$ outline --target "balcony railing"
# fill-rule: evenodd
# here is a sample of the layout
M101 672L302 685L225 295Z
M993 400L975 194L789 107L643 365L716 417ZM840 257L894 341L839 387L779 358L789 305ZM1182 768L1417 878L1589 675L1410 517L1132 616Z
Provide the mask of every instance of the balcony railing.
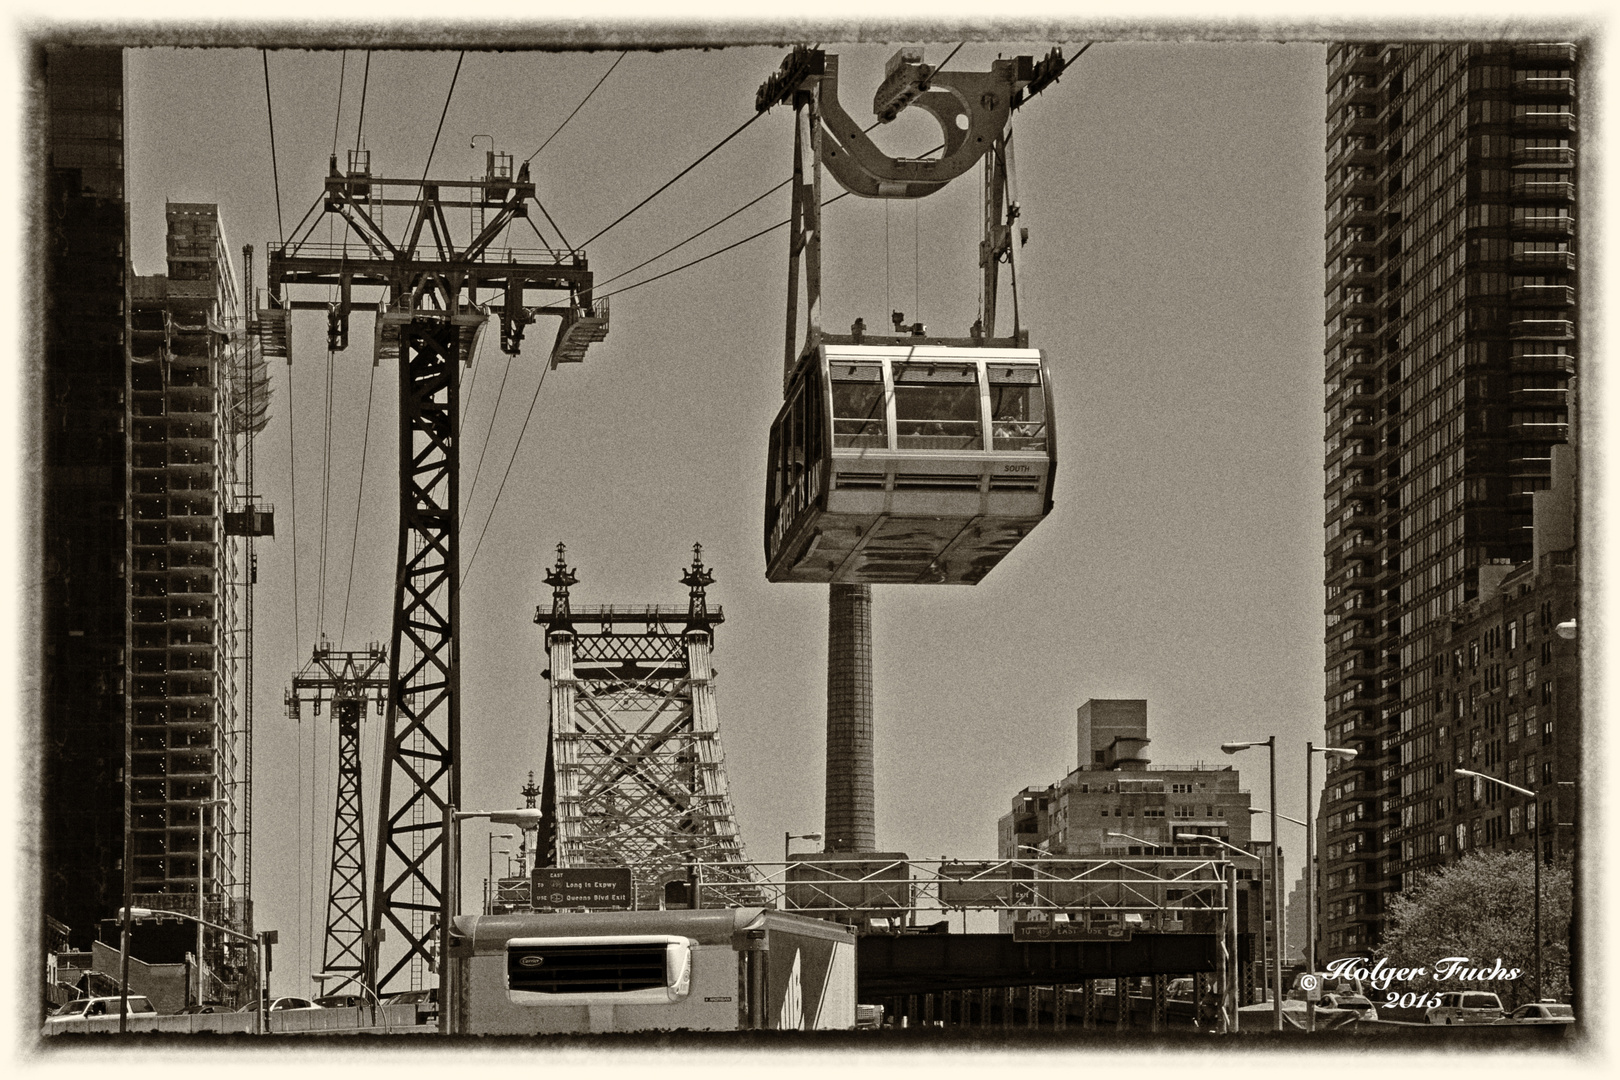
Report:
M1548 146L1546 147L1523 147L1515 149L1511 152L1511 161L1516 166L1526 165L1545 166L1573 166L1575 158L1573 147Z
M1577 265L1574 252L1566 251L1515 251L1511 256L1512 263L1516 268L1531 269L1539 271L1574 271Z
M1515 90L1527 95L1553 97L1572 98L1575 90L1574 78L1566 76L1548 76L1536 74L1530 71L1519 71L1514 74L1513 83Z
M1567 235L1574 231L1574 217L1567 214L1516 215L1509 224L1514 230L1524 233Z
M1575 323L1570 319L1534 319L1514 318L1509 325L1510 336L1515 338L1560 339L1572 339L1575 335Z
M1557 306L1562 307L1573 306L1575 299L1575 292L1573 286L1565 285L1544 284L1513 287L1509 293L1510 302L1516 305L1533 305L1545 307Z
M1573 132L1578 128L1575 113L1564 109L1539 109L1527 108L1522 111L1516 111L1513 122L1516 126L1541 130L1551 130Z
M1574 201L1575 191L1573 183L1568 181L1534 181L1515 179L1510 184L1510 198L1517 200L1529 200L1554 203L1568 203Z
M1531 43L1513 46L1510 54L1516 65L1529 66L1561 67L1573 64L1576 59L1576 46L1572 43Z

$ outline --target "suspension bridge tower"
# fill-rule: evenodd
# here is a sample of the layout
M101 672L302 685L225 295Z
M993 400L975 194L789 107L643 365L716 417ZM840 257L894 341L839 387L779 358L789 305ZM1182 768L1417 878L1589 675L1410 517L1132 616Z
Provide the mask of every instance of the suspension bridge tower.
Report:
M722 610L708 607L706 589L715 580L701 560L701 544L694 547L694 560L680 580L689 588L689 607L574 608L568 591L578 581L559 543L557 561L544 578L553 589L551 608L539 607L534 621L544 628L549 667L541 674L550 681L550 727L541 798L540 864L560 868L627 867L633 872L639 908L659 907L667 884L700 874L709 896L735 905L762 902L739 832L726 778L710 654Z

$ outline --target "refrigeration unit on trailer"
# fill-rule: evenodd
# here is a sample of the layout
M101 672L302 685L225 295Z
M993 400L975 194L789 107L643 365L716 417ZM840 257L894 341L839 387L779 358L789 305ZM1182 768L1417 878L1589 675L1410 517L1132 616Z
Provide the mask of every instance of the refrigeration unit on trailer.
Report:
M455 918L449 950L451 997L448 1031L464 1034L520 1034L663 1030L853 1029L856 1022L855 935L846 926L761 908L480 915Z

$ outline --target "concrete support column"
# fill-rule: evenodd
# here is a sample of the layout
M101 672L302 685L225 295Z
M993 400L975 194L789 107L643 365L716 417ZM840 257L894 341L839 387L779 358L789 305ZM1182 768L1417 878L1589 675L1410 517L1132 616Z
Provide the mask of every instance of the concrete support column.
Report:
M827 750L824 849L829 852L863 852L876 850L874 811L871 616L871 590L869 585L829 585L829 637L827 695Z

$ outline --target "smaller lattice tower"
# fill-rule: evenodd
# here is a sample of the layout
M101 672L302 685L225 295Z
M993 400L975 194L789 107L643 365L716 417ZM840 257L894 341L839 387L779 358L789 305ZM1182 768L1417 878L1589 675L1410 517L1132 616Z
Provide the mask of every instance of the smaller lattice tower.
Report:
M372 989L365 948L368 908L367 903L360 737L361 720L368 702L375 702L380 714L387 703L388 682L387 651L375 641L364 651L336 651L323 639L313 652L311 661L295 675L285 698L288 718L300 719L302 700L311 701L314 715L319 716L323 702L330 702L332 716L338 726L338 771L322 975L360 982Z
M545 815L538 838L538 865L562 868L628 867L634 872L638 908L659 907L667 883L697 874L705 883L704 903L759 903L756 871L748 865L726 779L710 657L714 627L724 619L721 609L708 607L705 590L715 579L701 561L701 544L681 582L689 587L689 608L572 608L568 589L578 581L559 543L557 561L544 578L553 590L551 609L540 607L534 621L545 628L549 668L541 674L550 681L550 724L540 806ZM714 888L730 881L737 889Z

